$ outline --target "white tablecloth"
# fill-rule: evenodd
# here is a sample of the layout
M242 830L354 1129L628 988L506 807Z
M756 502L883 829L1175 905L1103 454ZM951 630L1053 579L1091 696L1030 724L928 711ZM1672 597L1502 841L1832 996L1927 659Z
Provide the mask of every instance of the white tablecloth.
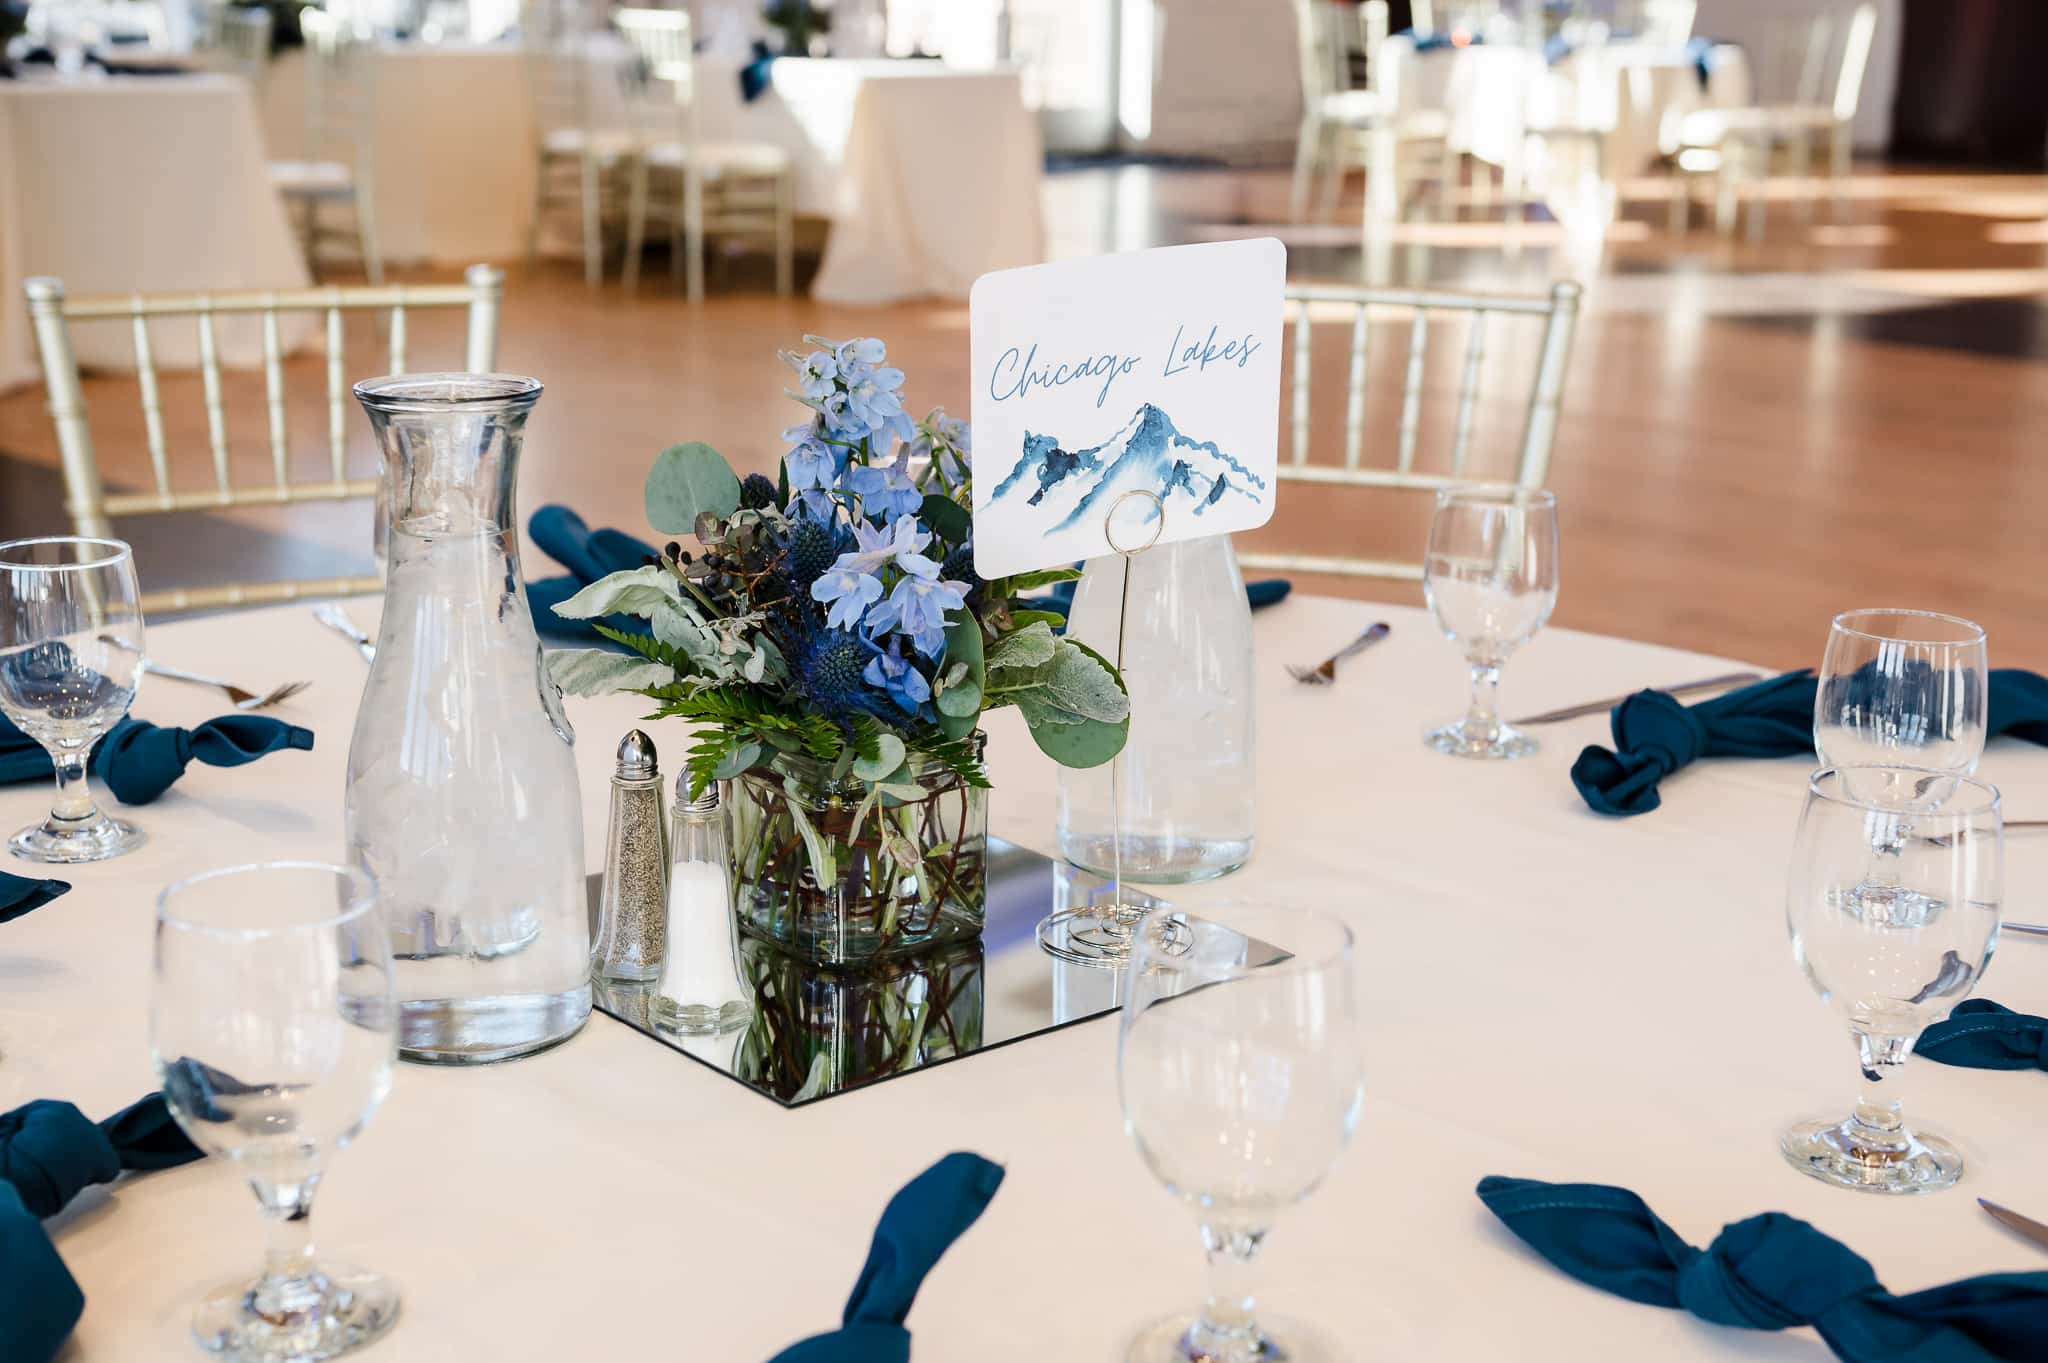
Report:
M1516 44L1484 44L1417 52L1407 35L1395 35L1381 46L1382 86L1404 111L1439 110L1449 115L1448 146L1494 164L1508 164L1516 154L1523 128L1557 127L1599 130L1604 136L1603 178L1611 181L1644 171L1662 151L1675 149L1676 120L1695 108L1740 105L1749 101L1749 73L1739 48L1716 48L1704 88L1693 59L1687 52L1622 42L1580 50L1551 66L1541 55Z
M740 98L738 59L709 56L696 62L697 130L705 143L756 142L784 147L796 166L797 210L835 224L813 292L824 301L868 303L935 294L962 297L980 272L1040 261L1044 249L1039 197L1043 161L1037 130L1014 72L967 72L924 61L784 59L773 63L771 89L753 103ZM523 54L513 46L386 44L378 49L374 185L381 250L392 261L452 264L505 259L523 251L534 189L534 134ZM264 96L266 126L274 156L298 156L304 141L304 57L293 51L274 64ZM628 55L621 39L605 36L591 39L591 94L601 123L627 127L631 120L615 74Z
M305 287L307 273L281 204L270 183L253 106L244 81L222 75L176 75L74 81L26 79L0 82L0 386L33 381L39 372L22 289L23 279L40 274L60 277L71 295ZM71 329L77 355L86 366L133 367L132 337L125 325L81 324ZM196 364L197 334L191 326L165 324L152 330L156 359L167 368ZM220 327L223 359L232 365L260 359L260 333L254 325Z
M1257 616L1261 814L1255 860L1231 880L1175 895L1190 907L1246 894L1319 897L1356 927L1368 1049L1366 1113L1355 1146L1314 1197L1281 1218L1267 1245L1263 1298L1347 1340L1355 1359L1823 1363L1817 1338L1725 1329L1590 1291L1544 1265L1494 1222L1471 1193L1485 1173L1625 1184L1696 1244L1743 1215L1784 1209L1847 1241L1900 1292L1984 1272L2038 1267L2038 1256L1982 1216L1975 1194L2048 1215L2048 1164L2040 1159L2041 1076L1916 1065L1907 1108L1961 1141L1970 1165L1960 1189L1887 1200L1824 1187L1785 1167L1774 1141L1790 1119L1845 1111L1857 1084L1850 1044L1789 959L1782 886L1807 761L1708 761L1669 780L1660 812L1625 822L1592 816L1565 778L1580 745L1606 738L1602 717L1542 729L1543 753L1517 764L1475 765L1424 750L1418 733L1462 708L1465 668L1417 610L1298 598ZM1110 1361L1136 1323L1198 1301L1202 1266L1192 1219L1148 1174L1122 1134L1114 1074L1115 1021L1103 1019L790 1112L599 1015L576 1039L541 1056L472 1072L401 1065L387 1106L323 1182L316 1224L323 1248L394 1275L407 1295L397 1331L364 1359L475 1363L597 1358L756 1363L802 1334L834 1326L883 1203L901 1181L950 1149L976 1149L1009 1168L993 1206L928 1279L910 1318L919 1360ZM309 674L317 685L278 713L316 728L319 747L226 772L198 767L162 802L129 812L151 841L126 859L69 870L71 895L0 929L0 1027L14 1042L0 1069L0 1105L52 1095L103 1116L152 1087L146 1028L153 895L175 877L235 860L341 853L340 800L361 662L298 606L153 628L154 656L258 685ZM53 1231L88 1298L74 1363L197 1358L182 1330L194 1294L258 1264L259 1212L232 1168L207 1161L89 1194ZM1513 712L1726 671L1721 660L1552 629L1506 668ZM1049 849L1055 772L1007 711L992 723L993 831ZM644 701L574 702L588 860L600 860L612 752ZM1983 762L2016 818L2048 812L2048 751L2000 741ZM2025 1010L2048 1009L2048 945L2009 939L1988 974L1988 995ZM1377 616L1394 634L1323 690L1287 682L1280 663L1319 656ZM2015 917L2043 917L2048 838L2013 837L2007 891ZM190 723L221 708L191 689L151 680L138 713ZM0 787L0 828L40 815L46 790ZM672 773L684 736L663 724L653 729Z

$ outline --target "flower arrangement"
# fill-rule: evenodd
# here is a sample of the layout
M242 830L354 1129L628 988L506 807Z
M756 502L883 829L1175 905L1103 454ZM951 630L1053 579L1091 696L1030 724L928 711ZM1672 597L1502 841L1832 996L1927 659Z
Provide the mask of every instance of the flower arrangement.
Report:
M1060 617L1023 606L1022 595L1079 575L1069 567L984 581L973 569L970 431L940 408L914 423L902 406L903 371L887 365L882 341L807 339L808 351L786 353L806 417L786 430L780 478L738 477L720 453L699 442L673 446L659 454L645 482L647 517L655 529L695 541L669 544L657 563L605 577L555 608L566 618L636 617L645 631L596 626L628 653L576 649L550 655L551 676L573 695L628 690L657 702L651 718L680 717L701 725L687 760L693 793L728 782L743 925L785 946L828 961L885 954L979 931L986 819L979 719L998 706L1017 705L1039 747L1065 766L1107 763L1124 745L1130 706L1120 677L1100 655L1053 632Z

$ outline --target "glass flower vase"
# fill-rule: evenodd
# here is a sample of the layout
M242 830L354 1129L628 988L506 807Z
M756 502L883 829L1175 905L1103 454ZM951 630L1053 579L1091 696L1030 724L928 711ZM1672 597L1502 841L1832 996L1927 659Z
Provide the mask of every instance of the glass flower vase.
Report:
M542 389L536 380L489 374L422 374L363 381L354 388L383 450L387 508L387 587L376 649L350 745L344 804L350 860L376 877L392 941L403 1058L462 1065L512 1058L562 1041L584 1024L591 1006L581 807L571 728L545 671L519 564L514 496L524 424Z
M855 826L868 787L851 776L834 783L829 765L786 754L776 759L781 770L754 769L726 784L735 866L735 906L741 930L807 962L838 966L905 954L938 944L979 937L986 913L987 790L969 786L945 768L913 754L908 773L926 792L918 801L879 800Z

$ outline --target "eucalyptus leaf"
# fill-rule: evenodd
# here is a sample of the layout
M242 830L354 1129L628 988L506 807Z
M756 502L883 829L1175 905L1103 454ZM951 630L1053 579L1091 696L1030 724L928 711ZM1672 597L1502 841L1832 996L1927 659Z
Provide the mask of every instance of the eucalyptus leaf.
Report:
M732 515L740 505L740 482L726 459L712 447L699 441L668 447L657 456L644 484L644 502L649 523L664 534L678 535L695 532L698 516L707 512L721 520Z
M881 795L900 803L916 803L926 798L928 793L920 786L906 779L901 781L892 779L878 784L875 788Z
M932 493L925 497L919 512L920 519L942 539L956 546L966 542L972 534L972 518L968 510L942 494Z
M971 720L981 712L983 697L980 687L970 678L939 693L935 701L936 708L942 716L957 720L964 719Z
M903 765L907 754L903 741L893 733L883 732L878 736L878 755L872 759L856 759L852 768L854 775L865 781L874 782L885 781Z
M563 649L546 654L548 676L564 693L577 696L592 696L668 684L674 680L673 669L638 656L597 649Z
M743 741L730 750L714 769L713 778L719 780L730 780L751 769L759 762L765 751L763 745L754 741Z
M1049 699L1043 690L1029 690L1016 693L1014 698L1028 725L1035 729L1042 725L1070 726L1087 722L1085 717L1065 709Z
M964 738L973 732L979 715L979 702L986 688L986 679L981 624L971 611L961 610L959 618L946 629L946 657L949 665L958 663L967 665L966 679L961 685L972 682L977 700L976 710L963 716L940 711L937 726L946 737L954 739Z
M996 640L986 653L985 668L990 671L1011 668L1035 668L1054 660L1057 642L1048 625L1042 622L1034 622Z
M1060 640L1044 681L1050 699L1062 708L1098 722L1116 724L1129 718L1129 700L1112 668L1074 641Z
M1127 692L1115 669L1095 651L1077 642L1062 641L1063 645L1076 648L1107 675L1120 694L1125 695L1125 715L1119 722L1112 724L1090 719L1077 723L1047 723L1031 722L1032 706L1020 695L1019 705L1025 716L1035 743L1050 757L1062 766L1076 769L1098 766L1111 760L1123 749L1128 737L1129 721Z

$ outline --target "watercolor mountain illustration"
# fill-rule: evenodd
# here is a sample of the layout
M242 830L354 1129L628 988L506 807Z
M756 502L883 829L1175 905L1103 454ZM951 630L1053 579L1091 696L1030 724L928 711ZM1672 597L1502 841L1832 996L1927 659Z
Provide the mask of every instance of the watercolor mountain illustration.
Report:
M991 495L990 505L1019 504L1041 508L1036 517L1048 530L1070 530L1091 516L1104 516L1119 495L1138 488L1156 494L1166 506L1182 505L1198 516L1227 498L1244 497L1254 504L1263 502L1267 483L1213 443L1184 435L1163 409L1145 402L1121 429L1103 443L1072 451L1062 448L1054 436L1026 433L1022 458Z

